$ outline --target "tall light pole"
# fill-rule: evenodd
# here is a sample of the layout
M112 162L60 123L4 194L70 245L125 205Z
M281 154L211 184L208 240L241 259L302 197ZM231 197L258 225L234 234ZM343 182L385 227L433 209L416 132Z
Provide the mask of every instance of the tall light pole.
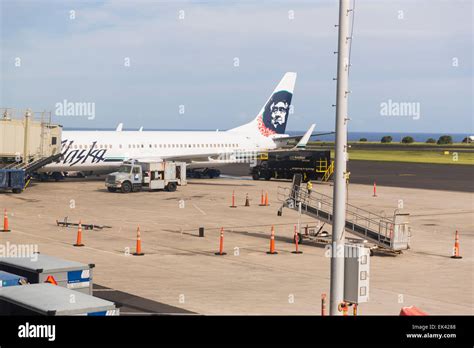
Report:
M351 38L349 36L349 19L350 11L349 6L350 0L340 0L339 13L338 42L337 90L336 115L336 133L333 199L332 249L331 262L330 303L330 315L341 315L338 309L338 305L343 301L344 291L344 241L345 237L346 195L347 149L348 94L349 48Z

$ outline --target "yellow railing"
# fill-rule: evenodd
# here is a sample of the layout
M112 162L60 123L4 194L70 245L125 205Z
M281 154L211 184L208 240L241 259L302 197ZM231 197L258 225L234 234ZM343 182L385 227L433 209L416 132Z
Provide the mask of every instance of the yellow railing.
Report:
M317 161L316 172L321 173L325 173L327 171L328 167L328 162L326 158L322 159L320 159Z
M327 182L331 177L334 171L334 161L331 161L331 164L329 165L324 173L322 180L323 181Z

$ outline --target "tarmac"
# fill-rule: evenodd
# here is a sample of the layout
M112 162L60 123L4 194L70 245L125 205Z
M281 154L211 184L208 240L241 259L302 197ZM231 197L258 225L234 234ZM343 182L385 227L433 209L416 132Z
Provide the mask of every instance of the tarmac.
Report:
M358 161L348 161L348 169L351 173L350 179L352 183L363 184L372 184L375 182L379 185L395 187L416 188L465 192L474 192L474 166L468 165L434 164L375 161Z
M354 160L348 162L348 169L351 173L350 178L350 182L354 184L364 184L371 185L375 182L379 185L385 186L453 191L466 192L474 192L474 166L470 165L433 164L378 161L372 161ZM235 176L249 176L250 168L248 164L230 164L221 168L223 174Z
M115 299L125 307L122 314L233 314L318 315L321 311L321 293L329 293L330 262L323 247L305 243L299 247L303 254L291 254L295 247L292 241L293 229L298 217L294 211L285 210L280 218L276 213L280 205L277 195L278 186L289 187L289 181L254 181L247 178L221 178L217 179L193 179L175 192L108 193L102 180L69 179L63 182L48 182L34 184L21 194L2 194L0 208L8 208L12 232L0 233L0 243L37 244L40 252L58 257L96 265L94 272L95 294ZM405 210L411 214L411 248L399 256L372 256L371 263L369 302L359 305L359 315L398 315L401 307L415 305L430 315L473 314L473 270L474 224L473 197L470 192L445 191L389 187L378 181L377 197L372 197L372 185L350 183L348 195L350 203L380 214L392 215L400 199L404 202ZM112 226L102 230L83 230L83 248L75 248L76 228L56 227L56 219L62 220L67 215L70 221ZM455 230L459 230L462 259L451 259ZM140 224L143 256L134 257L136 230ZM275 226L277 255L268 255L271 225ZM224 227L226 256L217 256L220 227ZM330 183L317 183L312 189L327 194L333 193ZM268 191L270 207L258 207L262 190ZM315 219L303 216L300 223L315 225ZM230 208L232 191L236 196L237 208ZM205 227L205 237L198 237L198 227ZM244 207L246 193L250 199L250 207ZM323 228L331 233L330 225Z

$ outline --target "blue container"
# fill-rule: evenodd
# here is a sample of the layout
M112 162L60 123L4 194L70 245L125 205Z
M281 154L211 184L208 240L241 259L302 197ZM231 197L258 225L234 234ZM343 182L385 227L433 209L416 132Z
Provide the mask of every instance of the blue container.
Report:
M0 288L3 287L7 287L21 285L21 281L27 282L27 278L14 274L3 271L0 271Z
M9 174L7 170L0 170L0 188L4 188L5 189L9 187Z
M25 171L22 169L0 169L0 189L11 189L15 193L20 193L23 189L25 185Z
M23 189L25 184L25 171L23 170L11 170L10 175L10 184L12 189Z

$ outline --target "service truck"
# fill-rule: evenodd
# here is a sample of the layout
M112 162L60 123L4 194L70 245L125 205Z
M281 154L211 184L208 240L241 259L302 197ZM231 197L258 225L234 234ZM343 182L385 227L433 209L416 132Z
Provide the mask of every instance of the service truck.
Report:
M116 172L107 175L105 184L109 192L121 191L123 193L127 193L135 191L148 190L156 190L163 189L172 192L176 190L178 185L186 185L186 163L182 162L166 161L127 161L122 164Z

